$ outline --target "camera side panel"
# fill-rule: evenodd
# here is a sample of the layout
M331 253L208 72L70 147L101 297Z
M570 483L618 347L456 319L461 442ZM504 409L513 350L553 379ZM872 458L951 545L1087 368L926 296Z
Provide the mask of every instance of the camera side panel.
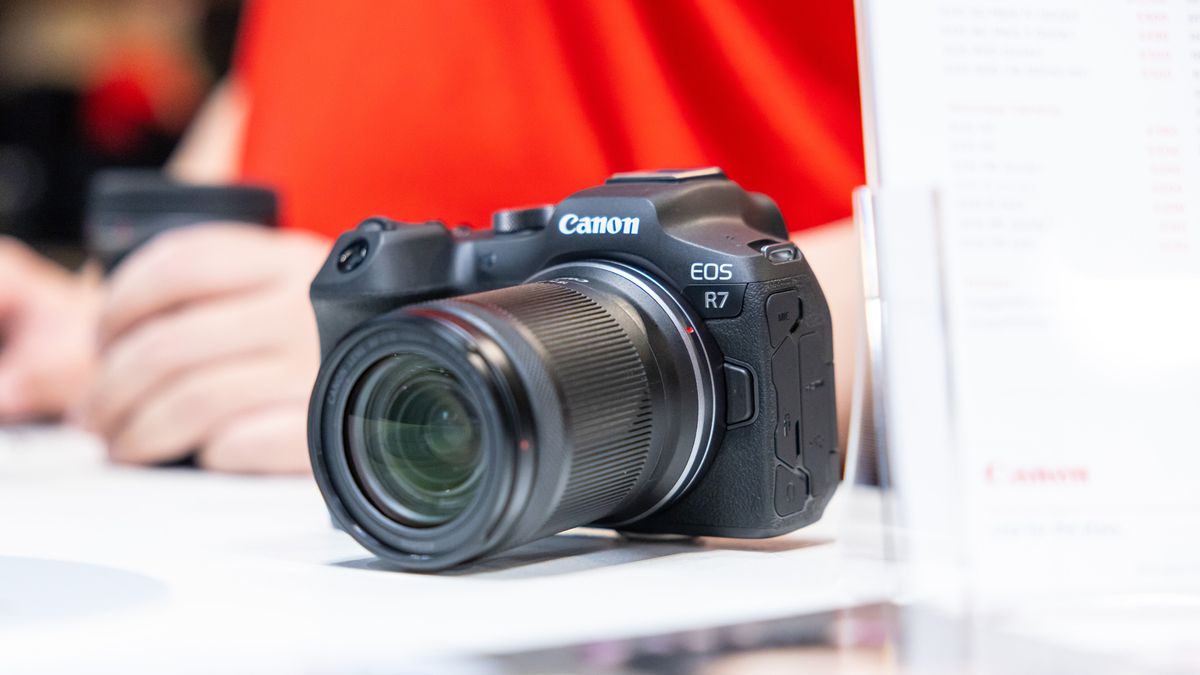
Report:
M746 285L741 311L737 316L707 320L707 326L733 370L726 371L743 382L748 374L751 417L733 421L705 473L688 494L664 511L624 528L630 531L740 537L766 537L785 533L817 521L835 490L840 476L833 371L831 323L825 299L811 273ZM736 397L740 384L727 381L725 387ZM746 408L740 399L727 404L731 409Z

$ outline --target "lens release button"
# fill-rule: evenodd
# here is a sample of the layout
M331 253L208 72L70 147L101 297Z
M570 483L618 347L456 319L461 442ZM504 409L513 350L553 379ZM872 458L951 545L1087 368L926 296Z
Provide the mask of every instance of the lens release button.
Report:
M726 400L726 424L732 425L747 421L755 415L753 374L745 367L727 362L724 365Z
M793 330L800 318L800 302L798 294L794 289L776 293L768 297L766 303L766 311L768 326L768 332L772 348L777 347L786 336Z

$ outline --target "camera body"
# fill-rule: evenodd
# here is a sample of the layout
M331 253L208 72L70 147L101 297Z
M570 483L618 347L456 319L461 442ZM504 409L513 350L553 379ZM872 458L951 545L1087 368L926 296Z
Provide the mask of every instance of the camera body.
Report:
M716 168L616 174L603 185L577 192L556 205L497 212L491 230L451 229L439 222L405 224L374 217L341 236L310 288L325 362L346 334L376 316L416 303L522 284L543 270L574 261L604 260L642 270L685 301L689 335L695 332L714 371L715 404L710 421L714 428L703 468L686 492L662 509L633 522L597 524L631 532L760 538L788 532L818 520L839 481L831 326L827 303L807 261L791 242L778 207L764 195L746 192ZM316 463L322 440L309 433Z

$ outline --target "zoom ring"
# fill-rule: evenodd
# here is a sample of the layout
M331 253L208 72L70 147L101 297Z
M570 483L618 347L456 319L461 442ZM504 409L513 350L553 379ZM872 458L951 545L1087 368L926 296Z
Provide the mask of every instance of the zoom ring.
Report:
M560 389L566 418L568 462L570 467L564 492L542 531L548 533L590 522L611 514L639 483L650 455L652 428L652 403L645 365L629 336L609 308L566 285L551 280L471 295L470 302L502 312L530 332L547 355ZM555 453L559 448L542 448Z

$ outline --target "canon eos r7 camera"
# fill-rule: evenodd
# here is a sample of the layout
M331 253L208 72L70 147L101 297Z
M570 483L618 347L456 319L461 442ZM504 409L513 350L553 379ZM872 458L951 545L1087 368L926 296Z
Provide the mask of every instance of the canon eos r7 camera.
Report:
M745 192L716 168L697 170L617 174L601 186L577 192L556 206L498 212L490 232L448 228L440 222L406 224L373 217L340 237L311 289L321 338L322 364L310 405L309 440L315 477L336 522L376 555L406 570L438 570L586 523L631 532L766 538L815 522L839 481L830 318L825 299L805 259L788 238L780 212L767 196Z

